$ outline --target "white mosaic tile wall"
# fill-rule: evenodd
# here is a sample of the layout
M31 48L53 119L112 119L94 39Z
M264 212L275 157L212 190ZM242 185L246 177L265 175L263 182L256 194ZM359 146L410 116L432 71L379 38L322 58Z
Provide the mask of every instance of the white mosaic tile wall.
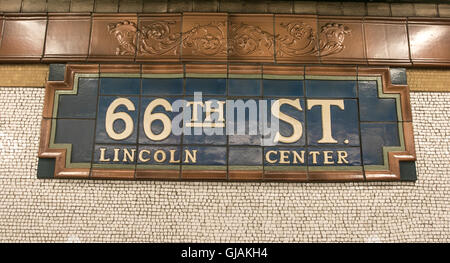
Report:
M414 183L349 183L329 184L184 182L150 182L63 180L36 180L37 154L44 92L43 88L0 88L0 242L25 241L68 242L111 241L154 241L158 242L177 241L191 242L226 241L236 242L309 241L402 242L425 241L450 242L450 93L411 93L417 154L418 181Z

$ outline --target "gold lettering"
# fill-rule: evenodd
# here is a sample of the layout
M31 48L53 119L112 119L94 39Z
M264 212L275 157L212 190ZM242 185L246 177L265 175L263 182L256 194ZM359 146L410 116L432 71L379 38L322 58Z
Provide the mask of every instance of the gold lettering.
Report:
M331 114L330 112L331 106L337 106L342 110L344 110L344 100L321 100L309 99L307 100L308 106L308 110L315 106L320 106L321 108L322 120L322 138L317 142L320 143L337 143L337 141L332 137L331 122Z
M184 163L188 163L193 162L191 163L196 163L196 158L197 150L192 150L192 154L189 150L185 150L185 158ZM190 162L189 160L190 158Z
M100 160L98 161L102 162L106 162L110 161L110 158L106 159L105 158L105 154L106 148L100 148Z
M324 159L324 164L334 164L333 158L332 155L333 151L323 151Z
M143 157L144 153L145 153L150 156L150 153L152 153L148 150L142 150L139 152L139 156L138 157L141 162L146 162L150 161L151 158L149 157L150 158L145 158Z
M276 154L277 152L272 150L270 151L268 151L265 156L266 157L266 161L269 163L274 164L272 163L276 163L276 160L274 160L270 159L270 155L272 154Z
M210 122L212 121L211 117L211 113L215 112L219 114L218 122L224 122L224 107L225 101L217 101L218 107L219 108L213 108L211 107L212 103L212 101L207 101L205 102L206 112L205 122Z
M313 164L317 164L317 156L321 153L318 151L313 151L309 152L310 156L311 154L313 159Z
M161 106L167 111L172 111L172 107L170 103L166 100L161 98L158 98L149 103L144 113L143 123L144 131L145 135L150 139L156 141L160 141L166 139L171 133L172 126L172 122L166 114L162 113L152 113L156 107ZM154 134L151 128L152 123L156 120L160 120L163 124L163 130L158 134Z
M170 150L170 159L169 163L180 163L180 158L179 160L175 160L175 154L176 150Z
M304 159L305 151L301 151L301 155L299 155L296 151L292 151L293 155L294 155L293 162L295 165L297 162L297 161L302 164L304 163Z
M119 162L119 158L118 157L120 149L116 149L118 148L114 149L114 157L113 162Z
M338 155L338 162L336 163L340 164L344 164L343 163L347 164L349 163L348 160L344 159L348 156L348 153L345 151L337 151Z
M197 101L193 101L191 102L187 102L188 107L189 106L192 106L192 116L191 121L194 122L198 121L197 114L198 116L198 107L196 106L200 106L203 107L204 103L202 102Z
M159 163L164 162L166 158L166 153L162 150L157 150L154 155L154 160ZM161 155L161 157L157 157L160 155Z
M282 164L288 164L289 162L289 151L279 151L280 155L280 158L279 163Z
M290 124L293 128L293 132L291 136L287 137L283 136L279 132L275 133L274 142L292 143L298 141L302 136L303 131L301 123L296 119L281 112L280 113L280 108L282 104L287 104L292 106L300 111L302 111L299 99L292 100L290 99L279 99L272 105L271 110L272 114L279 119L284 121Z
M127 162L128 160L132 162L134 161L134 157L136 149L131 149L131 154L128 149L124 149L123 152L124 153L123 162Z

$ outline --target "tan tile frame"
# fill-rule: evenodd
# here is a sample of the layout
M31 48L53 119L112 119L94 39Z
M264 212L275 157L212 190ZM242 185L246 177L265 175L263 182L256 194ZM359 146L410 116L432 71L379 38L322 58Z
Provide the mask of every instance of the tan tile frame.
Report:
M362 181L400 181L400 161L415 161L415 153L408 85L392 85L388 67L322 67L318 66L310 67L278 65L264 65L262 71L267 73L271 77L276 74L281 78L299 74L313 75L351 77L356 79L360 77L376 77L381 78L383 94L398 94L401 102L401 126L403 133L404 150L387 152L388 169L374 170L325 170L317 171L274 169L260 170L238 169L210 170L206 167L202 169L192 169L170 170L141 170L86 168L66 168L66 149L54 149L50 148L51 129L55 99L55 91L60 90L72 90L76 73L84 74L119 73L134 73L144 71L159 73L168 70L174 73L182 74L182 65L145 65L141 67L137 65L113 65L109 64L103 65L93 64L75 65L71 64L66 67L65 81L48 81L46 87L42 122L41 127L41 136L38 157L43 158L56 158L54 178L61 178L126 179L194 180L260 181L312 182L316 181L329 182ZM251 65L225 65L189 64L184 66L187 72L198 74L228 74L229 70L233 71L237 70L240 74L255 74L255 70L259 72L259 68Z

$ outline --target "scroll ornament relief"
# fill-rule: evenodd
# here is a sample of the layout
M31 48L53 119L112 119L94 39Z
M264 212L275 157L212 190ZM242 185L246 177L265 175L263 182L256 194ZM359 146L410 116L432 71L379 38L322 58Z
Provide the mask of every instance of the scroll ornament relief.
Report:
M181 40L181 32L173 33L171 30L171 26L176 24L176 21L156 21L147 25L143 25L141 30L139 32L139 47L138 51L140 55L144 54L155 55L164 55L169 53L172 55L177 55L177 48Z
M302 22L291 22L289 23L281 23L280 25L285 28L288 34L283 36L279 35L276 36L277 52L277 56L287 56L318 55L320 49L320 56L325 56L339 53L345 48L344 41L346 35L351 33L351 30L345 25L334 23L329 23L323 26L319 35L319 46L316 45L316 34L311 26Z
M117 40L120 46L116 48L115 55L134 55L136 51L136 37L138 33L138 29L135 23L126 20L121 22L109 24L107 27L110 34L114 36Z
M227 33L225 29L225 22L212 22L205 25L196 24L193 28L186 32L183 32L183 36L182 43L183 47L192 48L192 53L195 55L202 55L206 56L211 55L226 55L227 52L226 47L226 37Z
M266 53L273 53L273 46L274 36L257 26L250 25L243 23L237 24L231 24L230 39L230 47L229 49L230 55L263 55Z
M197 24L191 29L182 33L173 33L170 26L176 24L176 21L157 21L138 29L135 23L126 20L121 22L108 24L108 32L117 39L119 45L116 49L115 55L134 55L137 48L136 40L139 35L139 54L162 55L170 53L176 55L180 42L184 48L191 48L193 54L206 56L217 55L226 55L227 52L225 22L214 22L204 25ZM273 35L263 30L259 27L243 23L230 25L230 55L263 55L265 50L271 51L273 47L273 42L276 38L277 56L301 56L305 55L326 56L338 53L345 49L344 41L346 35L351 35L351 31L346 25L335 23L328 23L321 28L317 47L316 34L311 26L305 23L296 21L279 24L287 30L288 35Z

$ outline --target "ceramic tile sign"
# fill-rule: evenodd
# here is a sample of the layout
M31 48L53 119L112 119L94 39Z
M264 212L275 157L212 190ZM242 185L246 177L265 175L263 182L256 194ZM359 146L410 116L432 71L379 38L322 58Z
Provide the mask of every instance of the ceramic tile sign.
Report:
M54 178L148 179L174 179L293 181L346 181L401 180L402 162L415 160L407 85L391 85L389 70L365 68L354 72L316 68L312 70L290 71L288 66L272 67L273 74L252 74L204 73L160 73L144 73L139 66L120 70L120 65L110 72L99 71L97 66L68 66L65 81L48 81L39 157L43 158L55 158Z

